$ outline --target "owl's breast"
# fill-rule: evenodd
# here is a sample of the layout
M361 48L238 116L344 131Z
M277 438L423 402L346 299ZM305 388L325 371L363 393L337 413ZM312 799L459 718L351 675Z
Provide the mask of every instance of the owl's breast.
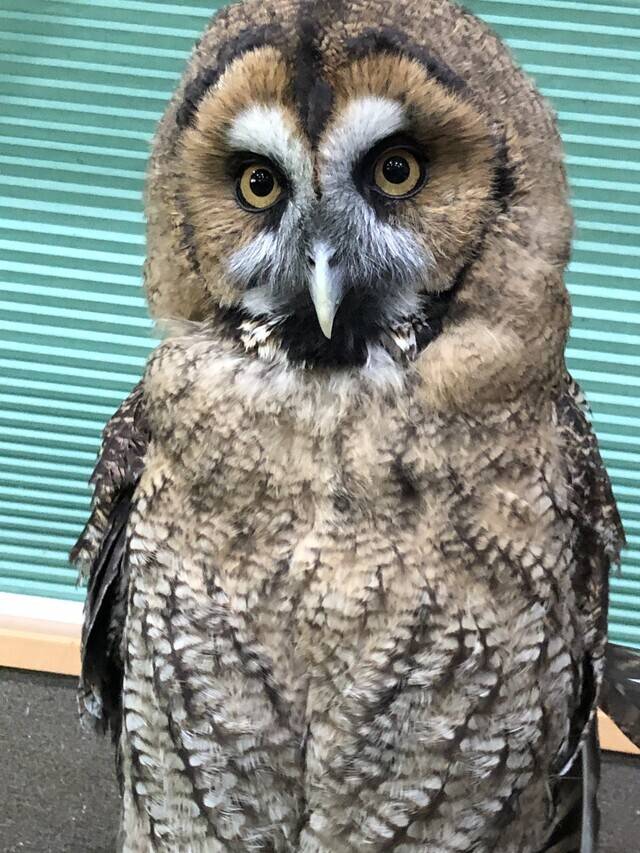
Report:
M168 714L203 737L185 739L198 767L226 766L224 778L242 789L281 790L291 827L298 826L300 801L316 814L314 831L330 818L346 849L389 849L366 822L364 791L383 810L392 802L430 838L468 809L477 811L479 828L519 789L543 810L549 761L566 747L572 705L578 701L580 645L574 626L570 527L565 519L554 446L528 418L500 412L487 424L433 416L415 399L345 393L303 393L284 376L273 393L231 370L222 387L211 384L201 364L178 389L168 381L151 383L156 428L137 495L131 535L131 595L128 672L131 696L139 696L146 678L157 714ZM436 821L421 821L432 804L443 804ZM469 776L478 781L472 793L464 782Z
M483 424L461 416L436 415L420 402L420 386L405 384L376 390L354 376L321 381L284 366L245 360L205 340L199 343L172 341L161 350L149 369L146 392L154 436L137 500L141 534L133 529L142 565L166 567L208 596L213 588L229 614L240 614L264 648L287 649L282 666L294 665L309 674L334 656L342 668L363 654L363 645L405 636L411 624L424 620L456 626L467 614L505 614L524 601L550 607L571 598L569 532L561 521L562 489L548 486L557 478L557 460L544 430L534 431L527 412L489 412Z
M303 708L309 681L335 650L357 656L358 638L387 630L401 608L414 608L416 575L430 538L415 533L426 517L423 492L413 478L411 418L394 400L347 385L333 389L303 386L286 374L254 373L231 358L177 349L166 352L150 369L147 393L154 436L139 489L132 541L133 568L152 583L159 572L173 584L193 590L192 599L200 607L211 606L242 627L243 634L267 661L274 679L295 708Z

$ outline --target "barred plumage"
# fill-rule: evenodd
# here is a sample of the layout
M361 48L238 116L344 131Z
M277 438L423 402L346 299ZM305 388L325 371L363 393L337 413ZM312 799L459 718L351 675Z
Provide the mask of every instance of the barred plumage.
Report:
M621 524L579 390L565 372L564 349L570 314L563 278L571 230L560 144L552 113L489 29L446 0L347 0L328 3L251 1L220 12L200 41L157 135L148 182L149 252L145 277L152 311L169 329L138 386L109 425L96 475L93 514L73 556L89 573L81 696L85 712L114 731L123 765L123 850L133 851L354 851L552 853L595 850L597 770L593 722L605 662L607 573L622 547Z

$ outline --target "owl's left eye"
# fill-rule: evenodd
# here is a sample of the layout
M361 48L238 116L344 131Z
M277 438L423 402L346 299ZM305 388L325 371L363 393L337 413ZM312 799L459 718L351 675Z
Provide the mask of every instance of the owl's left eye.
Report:
M237 193L239 201L245 208L255 211L263 211L273 206L281 197L283 193L283 189L276 173L269 165L260 163L253 163L244 168L237 182Z
M408 198L418 192L424 184L426 179L426 168L418 159L415 153L406 148L387 149L377 158L373 170L373 180L374 188L385 196L396 199Z

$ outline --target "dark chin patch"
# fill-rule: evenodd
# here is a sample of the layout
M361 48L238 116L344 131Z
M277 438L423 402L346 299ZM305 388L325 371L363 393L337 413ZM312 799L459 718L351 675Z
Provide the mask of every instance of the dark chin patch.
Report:
M361 298L353 288L345 297L335 317L332 338L328 340L321 331L311 299L306 292L287 305L288 315L281 326L280 335L281 344L291 363L320 367L356 367L364 365L367 359L369 343L380 338L381 332L380 322L381 316L378 301L372 296Z
M340 368L361 367L366 363L370 346L380 345L386 347L392 344L388 334L389 324L379 297L369 291L361 294L353 288L345 297L335 318L332 339L327 339L320 329L310 297L306 294L298 298L297 303L289 306L291 312L282 325L280 336L281 344L291 362L312 367ZM416 315L409 320L415 331L418 351L423 349L440 334L444 317L447 312L452 294L451 290L437 294L423 295Z
M327 339L320 329L313 305L308 293L303 293L290 300L282 309L288 313L273 333L273 338L286 354L290 363L311 368L345 369L362 367L366 363L370 346L381 345L397 356L398 352L389 335L389 322L385 320L384 309L379 298L371 292L360 293L352 289L345 297L335 318L332 339ZM452 298L456 288L436 294L425 294L421 297L416 314L406 321L414 328L417 352L421 351L439 335ZM243 322L251 318L243 309L233 308L225 311L222 317L223 324L228 334L237 339L241 338L240 329Z

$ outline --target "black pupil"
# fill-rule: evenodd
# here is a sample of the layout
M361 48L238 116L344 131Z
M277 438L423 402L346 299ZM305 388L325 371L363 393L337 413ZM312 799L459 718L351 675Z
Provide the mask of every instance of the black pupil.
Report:
M269 196L273 190L275 185L275 181L272 174L268 169L260 168L253 171L249 181L251 191L255 196L263 198Z
M387 158L383 165L383 174L386 180L393 184L401 184L407 181L411 174L411 168L409 163L405 157L395 155Z

